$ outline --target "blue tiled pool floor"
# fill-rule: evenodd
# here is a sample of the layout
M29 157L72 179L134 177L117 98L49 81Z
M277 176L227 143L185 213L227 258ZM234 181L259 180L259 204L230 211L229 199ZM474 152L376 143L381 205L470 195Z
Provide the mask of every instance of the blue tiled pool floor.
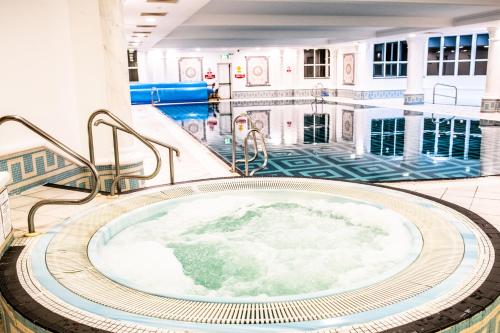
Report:
M480 165L478 160L469 160L449 159L442 161L436 160L430 157L422 156L421 158L405 161L401 158L389 158L371 154L365 154L361 157L355 157L351 145L339 143L334 146L326 144L316 145L315 146L299 144L292 146L280 146L268 145L269 159L268 167L257 174L261 176L280 176L313 177L359 181L367 181L371 182L426 179L459 178L475 177L480 176ZM231 145L209 143L209 147L215 151L229 163L231 162ZM260 158L249 165L251 169L262 163L262 159ZM245 165L239 163L238 170L243 171ZM238 158L243 158L242 154L237 154Z
M258 172L258 176L280 176L313 177L344 180L375 182L467 178L500 174L500 149L494 140L500 133L500 124L483 123L480 119L475 119L409 112L402 110L371 108L359 108L343 105L325 105L324 112L313 112L310 105L250 105L240 106L236 103L222 103L216 106L207 104L194 106L184 105L158 107L162 113L172 118L183 128L227 162L231 163L231 121L241 113L248 112L266 135L269 162L267 168ZM237 124L238 138L238 159L242 158L241 138L246 130L247 124ZM261 157L249 166L251 170L262 163ZM239 163L238 169L243 172L244 165Z

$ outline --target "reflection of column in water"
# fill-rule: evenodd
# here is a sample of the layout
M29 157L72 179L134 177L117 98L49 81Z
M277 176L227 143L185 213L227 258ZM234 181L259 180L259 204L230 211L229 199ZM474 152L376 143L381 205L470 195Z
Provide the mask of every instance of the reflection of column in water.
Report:
M421 153L422 147L423 118L423 113L419 112L409 111L404 111L405 122L404 143L404 151L403 155L404 161L410 161L418 159Z
M357 157L364 155L364 152L368 150L366 145L369 145L369 140L368 142L365 140L367 135L365 134L370 133L370 128L371 120L368 120L367 124L366 110L362 109L354 109L353 121L354 123L354 131L355 153Z
M500 174L500 122L497 121L481 120L480 125L482 135L481 146L480 160L481 164L481 175L496 175Z

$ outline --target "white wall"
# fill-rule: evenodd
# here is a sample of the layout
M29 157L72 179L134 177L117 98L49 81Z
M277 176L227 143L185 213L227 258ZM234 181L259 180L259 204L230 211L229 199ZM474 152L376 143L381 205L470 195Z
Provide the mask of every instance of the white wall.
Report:
M81 154L87 157L86 121L90 113L99 108L108 108L126 121L131 119L127 77L126 46L121 25L121 0L20 0L18 1L1 1L0 6L0 28L4 31L9 31L4 35L3 45L8 46L0 54L0 62L2 66L2 79L0 83L0 91L3 97L0 115L13 114L23 116L51 134L61 141ZM0 127L0 155L43 144L42 140L17 125L8 122ZM96 133L100 148L106 145L105 149L99 149L97 157L107 158L110 147L109 133ZM124 141L124 146L129 146L131 141Z

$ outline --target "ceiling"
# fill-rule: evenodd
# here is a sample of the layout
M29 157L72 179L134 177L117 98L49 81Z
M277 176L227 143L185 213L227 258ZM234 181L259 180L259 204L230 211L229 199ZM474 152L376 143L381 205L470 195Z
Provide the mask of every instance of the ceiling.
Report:
M127 29L130 36L131 28L144 17L137 16L139 11L144 11L146 5L156 10L169 10L168 16L157 18L158 27L150 29L154 31L137 47L143 48L158 47L189 48L255 47L278 46L315 46L420 31L500 20L500 0L312 0L180 0L171 4L153 5L145 0L125 0L125 12Z

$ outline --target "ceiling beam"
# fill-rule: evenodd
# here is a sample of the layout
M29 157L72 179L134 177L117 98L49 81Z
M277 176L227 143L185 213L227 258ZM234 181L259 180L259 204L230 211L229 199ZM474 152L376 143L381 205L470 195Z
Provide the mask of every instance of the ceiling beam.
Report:
M426 28L434 28L448 26L452 25L453 21L452 18L440 17L416 17L372 16L323 16L289 15L234 15L212 14L197 14L183 24L183 26L204 26L208 27L213 26L225 27L236 26L261 27L271 26L275 27L279 26L284 27L310 26L319 27L355 27L359 26L368 27L403 27Z

